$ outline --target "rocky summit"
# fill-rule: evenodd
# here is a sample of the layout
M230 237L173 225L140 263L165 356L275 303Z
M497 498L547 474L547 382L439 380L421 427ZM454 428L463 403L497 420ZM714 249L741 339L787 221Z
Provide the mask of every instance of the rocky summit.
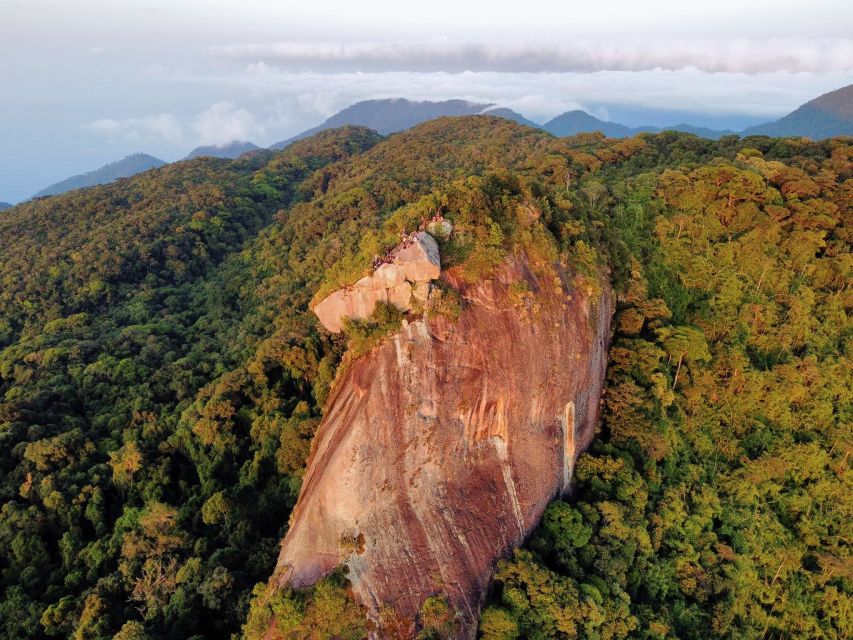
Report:
M521 543L538 523L549 501L567 490L576 458L592 441L603 383L613 304L609 286L603 280L598 293L574 289L567 274L535 275L524 257L508 259L494 275L472 284L459 281L452 270L441 275L446 285L459 291L465 305L457 322L441 316L414 320L351 366L334 387L317 433L300 495L280 555L271 588L308 586L342 563L347 566L354 591L379 626L376 637L414 637L418 610L433 593L445 592L459 622L458 638L474 637L480 609L496 560ZM372 277L377 289L393 292L404 276L420 283L438 274L428 235L398 253L394 263L380 267ZM522 286L532 292L537 311L531 314L513 304L513 292ZM382 632L390 614L395 619L393 636Z
M324 327L335 334L342 330L344 319L368 319L379 302L391 303L403 312L411 309L413 299L425 302L429 294L430 282L438 278L441 271L439 250L436 240L428 233L422 231L408 237L390 253L388 258L377 267L372 275L363 277L350 287L339 289L319 302L313 310Z

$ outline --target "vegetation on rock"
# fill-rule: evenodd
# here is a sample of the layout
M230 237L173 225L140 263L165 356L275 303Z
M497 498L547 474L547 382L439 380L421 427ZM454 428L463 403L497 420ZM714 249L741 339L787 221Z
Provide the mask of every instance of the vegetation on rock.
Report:
M243 631L246 640L258 640L272 636L286 640L359 640L366 637L368 628L363 608L357 604L348 589L348 583L345 573L338 569L308 589L301 590L285 589L270 594L261 583L254 589L254 596Z
M800 143L784 161L749 149L730 159L666 170L654 176L606 177L613 194L611 244L629 256L610 360L601 437L578 462L571 502L553 502L528 546L498 567L496 592L481 621L482 638L839 638L850 637L851 560L845 533L853 516L851 454L850 280L851 146L840 142L817 147Z
M615 141L594 134L562 139L497 118L477 117L435 120L384 140L361 127L325 132L278 153L261 153L234 162L206 159L178 163L117 183L21 204L0 216L0 638L220 638L274 624L284 638L363 637L366 628L341 576L331 576L306 593L286 592L270 599L253 585L266 582L298 491L311 439L348 338L322 332L308 309L313 295L351 278L431 211L440 210L454 224L454 236L442 246L443 266L469 280L484 277L501 258L523 249L544 269L562 260L583 287L607 263L620 298L600 440L577 464L572 501L553 503L529 545L498 567L495 591L481 618L483 638L850 637L853 588L849 542L851 503L850 221L853 192L850 143L726 136L715 142L673 132ZM438 599L425 612L437 635L446 621ZM440 310L451 315L461 302L449 295Z

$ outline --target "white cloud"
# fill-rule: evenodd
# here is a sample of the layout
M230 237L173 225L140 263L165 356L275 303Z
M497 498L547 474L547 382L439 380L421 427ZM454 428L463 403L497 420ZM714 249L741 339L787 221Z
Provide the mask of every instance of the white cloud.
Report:
M569 109L585 108L589 105L620 104L714 115L738 114L767 119L783 115L818 95L851 83L850 74L773 73L761 74L709 73L695 69L674 70L654 70L637 72L609 71L591 73L399 72L356 73L280 72L258 76L241 73L204 76L174 76L173 82L202 83L221 94L252 100L251 108L271 135L269 142L297 133L356 101L377 98L405 97L414 100L440 100L457 98L509 107L536 121L542 121ZM278 115L273 117L271 104Z
M423 42L366 42L352 43L304 42L283 42L268 44L242 44L213 47L214 55L225 58L251 62L255 65L276 65L290 70L335 71L430 71L561 72L632 71L695 69L716 73L732 73L811 72L820 73L853 71L853 38L721 38L707 39L647 38L595 40L574 39L567 43L538 42L534 43L453 43L445 39L434 39Z
M200 145L223 145L236 140L249 140L264 135L264 126L248 109L236 107L232 102L220 101L200 113L192 120L191 128L197 136L194 143ZM158 141L173 144L185 144L185 128L173 114L159 114L143 117L133 117L120 119L108 118L99 119L84 125L84 129L114 140L135 141ZM283 120L284 105L278 104L274 108L275 114L265 119L269 123L279 125Z
M108 51L106 47L100 46L93 46L87 51L91 55L100 55L105 53Z
M147 128L147 130L165 140L174 141L179 141L182 137L182 127L172 115L168 114L162 114L144 119L144 123Z
M137 118L133 117L118 120L109 118L97 120L84 125L83 128L114 139L143 140L160 140L172 143L179 143L183 137L182 127L176 118L170 114L164 113Z
M263 129L258 123L254 115L244 108L238 108L231 102L223 101L215 104L197 116L194 123L193 128L199 136L199 143L205 145L223 145L236 140L248 140L255 135L263 135Z
M84 127L101 134L114 136L118 134L122 131L122 124L114 119L100 119L84 125Z

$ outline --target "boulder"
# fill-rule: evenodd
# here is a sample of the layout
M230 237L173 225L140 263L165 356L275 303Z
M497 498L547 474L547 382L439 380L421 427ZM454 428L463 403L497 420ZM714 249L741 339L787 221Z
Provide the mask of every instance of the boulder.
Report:
M339 333L342 329L342 322L343 318L352 316L352 302L350 292L344 289L335 292L325 298L313 308L313 311L325 328L333 333Z
M392 304L398 309L402 311L409 310L411 307L411 301L413 292L410 283L404 282L394 287L386 290L387 292L387 301Z
M417 300L422 303L426 303L428 299L431 285L429 281L424 281L416 283L413 289L413 297Z
M447 220L442 219L430 222L427 226L427 231L435 237L445 240L449 238L453 230L452 224Z
M378 302L389 302L402 311L410 310L413 296L421 302L426 302L429 294L430 281L439 277L441 270L438 246L434 238L428 233L420 232L409 242L392 251L393 262L380 265L372 275L363 277L350 287L335 291L314 306L313 311L325 328L331 332L338 333L342 330L344 318L365 320L371 316Z
M402 267L396 264L386 263L377 268L372 277L383 284L387 288L391 288L402 284L406 279L406 275Z
M351 312L348 315L352 318L362 320L369 318L378 302L388 302L388 290L380 286L360 286L352 289L350 293L352 300Z
M425 232L420 232L415 235L415 240L406 246L400 247L394 254L393 263L403 269L406 279L413 283L437 279L440 275L441 267L439 249L436 240L429 234Z

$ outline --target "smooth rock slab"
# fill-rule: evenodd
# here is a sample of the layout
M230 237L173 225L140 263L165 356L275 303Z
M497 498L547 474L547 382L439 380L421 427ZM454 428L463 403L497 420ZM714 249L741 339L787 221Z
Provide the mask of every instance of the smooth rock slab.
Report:
M353 363L335 384L316 433L300 493L271 583L274 588L310 586L342 562L348 566L353 590L376 622L391 610L402 622L404 633L373 630L370 638L412 638L420 605L432 594L443 592L458 615L457 639L474 639L479 613L495 563L518 546L538 523L549 500L567 490L576 458L593 438L603 383L614 301L605 280L598 299L572 287L570 278L560 272L560 286L540 282L523 259L512 258L490 278L470 285L458 281L448 271L442 276L467 302L456 322L440 316L403 324L399 332ZM519 311L513 301L514 284L522 281L533 292L541 311L533 317ZM356 536L364 541L358 551L341 542Z
M419 231L416 235L416 240L404 248L401 248L394 252L394 264L402 267L406 279L413 283L437 279L440 275L441 267L439 249L436 241L429 233Z

